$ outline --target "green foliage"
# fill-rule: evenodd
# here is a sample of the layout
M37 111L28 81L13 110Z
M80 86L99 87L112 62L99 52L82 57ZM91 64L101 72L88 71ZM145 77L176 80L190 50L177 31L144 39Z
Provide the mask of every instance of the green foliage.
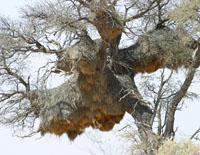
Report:
M200 30L199 21L199 8L200 0L181 0L180 6L176 8L171 12L170 17L171 18L175 20L178 24L177 25L178 28L182 28L187 29L190 33L194 35L195 34Z
M160 136L149 133L145 133L148 134L148 139L146 142L142 141L141 140L140 133L132 127L130 126L124 131L123 135L124 137L130 145L130 152L135 155L148 154L147 151L146 153L147 148L152 148L151 153L151 154L156 155L199 155L200 153L200 144L196 144L193 140L181 139L180 140L162 139Z
M179 141L178 142L174 140L175 141L169 140L164 141L163 145L161 146L156 154L157 155L168 155L166 154L173 155L199 155L200 153L200 145L198 144L196 144L190 140L185 140L183 139Z

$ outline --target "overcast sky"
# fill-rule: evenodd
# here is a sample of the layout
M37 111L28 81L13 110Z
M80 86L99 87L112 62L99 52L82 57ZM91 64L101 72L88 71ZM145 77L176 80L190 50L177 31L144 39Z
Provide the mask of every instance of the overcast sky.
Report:
M0 154L5 155L14 155L12 154L21 155L58 155L56 154L63 155L71 154L74 155L90 155L92 151L94 154L101 155L102 153L94 147L94 145L89 139L89 137L95 137L99 140L102 140L103 143L107 144L107 149L115 150L113 154L121 153L116 151L120 144L120 143L115 142L119 139L114 132L108 132L104 133L92 130L92 129L87 130L87 134L80 135L73 143L69 141L66 135L59 137L52 135L48 135L38 139L40 137L39 135L31 138L21 139L13 136L11 128L0 127ZM179 135L187 136L191 134L199 127L200 123L200 101L196 102L187 104L188 107L184 111L178 112L176 119L176 126L179 126ZM0 0L0 15L4 15L9 16L14 19L17 17L19 12L17 11L19 7L24 5L27 0ZM122 125L127 123L123 121L121 125L116 126L114 130L115 132L119 128L124 126ZM199 92L200 86L196 84L193 89ZM127 120L129 117L127 114Z

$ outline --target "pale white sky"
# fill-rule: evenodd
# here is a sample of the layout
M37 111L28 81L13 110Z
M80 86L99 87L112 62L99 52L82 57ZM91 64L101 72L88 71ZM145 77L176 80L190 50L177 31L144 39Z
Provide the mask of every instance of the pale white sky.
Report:
M66 135L59 137L52 135L48 135L38 139L37 138L41 136L37 136L30 138L22 139L12 136L12 131L10 128L0 127L0 154L5 155L14 155L12 154L21 155L58 155L56 154L63 155L90 155L92 151L94 155L99 155L103 154L99 150L95 148L95 144L90 141L88 137L96 137L97 140L101 140L105 144L107 144L106 150L113 150L110 152L114 152L115 155L121 155L120 150L118 151L119 146L122 142L118 142L120 138L116 134L115 132L103 132L95 131L91 129L87 130L87 134L80 135L73 143L69 141ZM179 126L179 134L184 136L192 134L200 125L200 101L192 103L187 104L188 108L178 113L176 119L176 126ZM9 16L14 19L18 16L18 8L26 4L27 0L0 0L0 15L4 15ZM117 125L114 130L115 131L123 126L122 124L126 124L125 120L120 124L122 125ZM200 93L200 86L198 83L193 89ZM126 119L131 118L127 114ZM108 152L106 155L108 154L112 155L113 154Z

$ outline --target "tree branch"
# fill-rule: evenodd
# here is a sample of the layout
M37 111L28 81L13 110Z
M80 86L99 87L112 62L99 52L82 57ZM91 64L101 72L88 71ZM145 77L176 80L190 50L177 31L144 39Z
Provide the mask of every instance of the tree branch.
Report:
M155 0L151 1L147 8L139 13L133 16L123 20L123 23L126 23L131 21L135 19L137 19L143 17L146 13L155 8L156 8L158 4L154 6L154 5L157 1L158 0Z
M200 130L200 128L198 128L192 135L190 138L190 139L194 139L197 134L199 134Z
M166 122L166 126L165 131L163 135L166 137L170 137L173 136L174 132L174 119L175 113L177 109L177 107L182 99L185 95L188 89L191 84L194 77L197 69L200 65L200 47L199 43L200 39L198 41L198 48L193 59L193 61L190 67L189 68L186 78L184 82L179 91L178 91L169 105L167 110L166 113L166 118L167 116Z

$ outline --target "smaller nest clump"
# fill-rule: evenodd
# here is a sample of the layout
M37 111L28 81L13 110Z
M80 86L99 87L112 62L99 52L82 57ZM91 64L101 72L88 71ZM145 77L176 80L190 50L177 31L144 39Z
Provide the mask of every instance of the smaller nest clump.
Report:
M154 72L158 69L167 67L167 68L175 70L183 66L183 67L188 68L192 62L192 58L194 51L196 47L194 46L196 41L190 36L186 33L185 33L178 31L167 29L161 29L157 30L154 30L140 36L139 37L135 44L128 48L123 49L119 51L119 56L121 61L125 63L126 63L133 68L134 73L143 73L145 72L150 73Z

